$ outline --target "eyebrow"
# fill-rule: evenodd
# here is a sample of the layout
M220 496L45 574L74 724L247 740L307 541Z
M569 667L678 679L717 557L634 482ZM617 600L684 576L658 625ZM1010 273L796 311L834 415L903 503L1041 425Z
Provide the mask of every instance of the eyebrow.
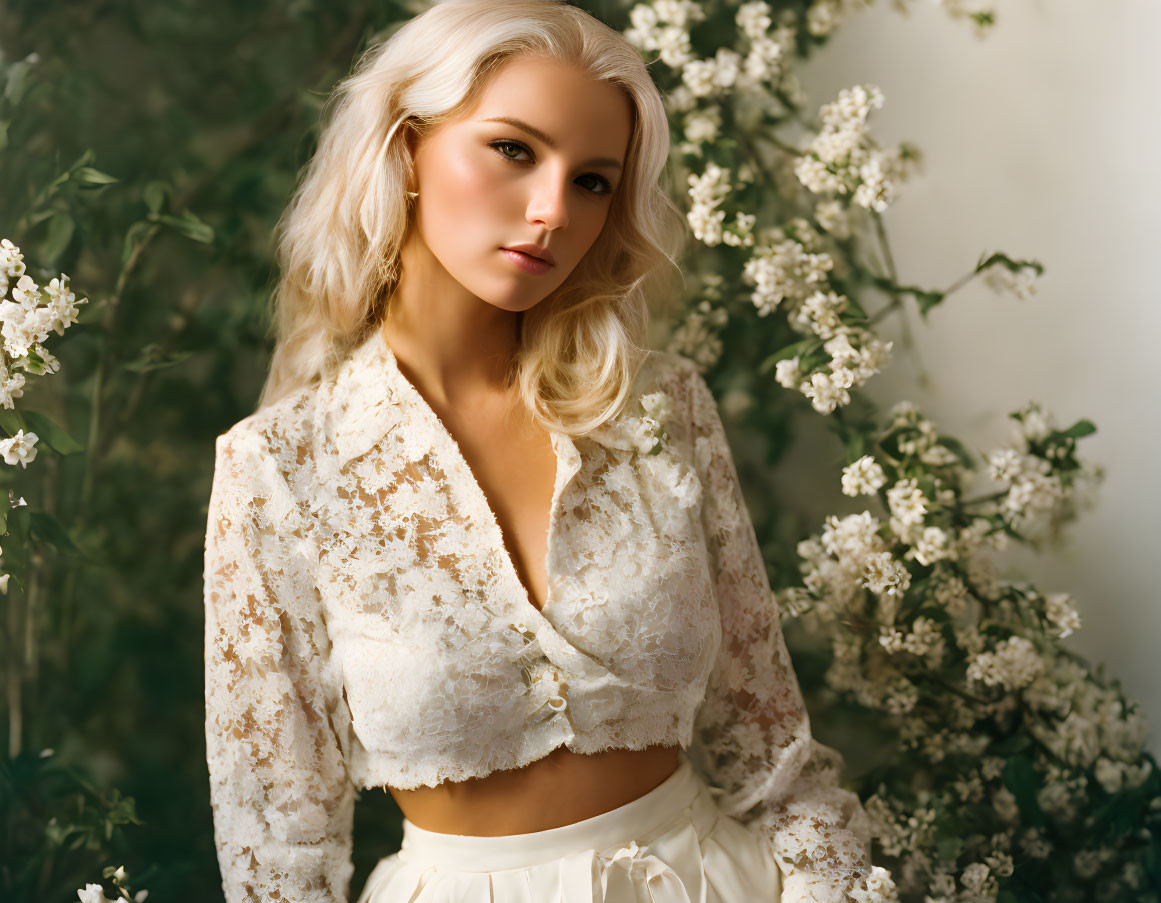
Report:
M500 116L481 120L491 122L502 122L522 130L531 135L549 147L555 149L557 145L554 139L545 133L520 119ZM592 159L581 165L613 168L620 171L621 165L617 160L606 157L601 157Z

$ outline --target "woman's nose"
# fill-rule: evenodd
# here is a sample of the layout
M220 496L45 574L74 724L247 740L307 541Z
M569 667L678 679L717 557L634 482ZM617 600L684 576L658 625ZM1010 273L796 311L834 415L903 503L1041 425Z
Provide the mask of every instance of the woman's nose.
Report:
M541 223L552 230L562 228L568 225L571 183L559 177L540 179L536 184L528 204L527 215L529 222Z

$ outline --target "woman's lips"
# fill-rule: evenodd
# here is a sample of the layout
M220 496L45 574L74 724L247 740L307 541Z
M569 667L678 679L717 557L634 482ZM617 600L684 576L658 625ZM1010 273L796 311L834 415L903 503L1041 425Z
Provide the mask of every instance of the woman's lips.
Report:
M502 253L518 267L522 270L531 274L539 275L544 273L551 269L551 265L540 259L519 251L515 251L505 248L501 248Z

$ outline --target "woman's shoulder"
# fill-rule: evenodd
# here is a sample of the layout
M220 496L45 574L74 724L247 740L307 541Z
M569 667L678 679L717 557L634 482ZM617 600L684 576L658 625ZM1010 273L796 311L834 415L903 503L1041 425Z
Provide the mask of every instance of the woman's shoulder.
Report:
M690 359L679 353L661 349L650 349L644 358L638 372L638 382L642 384L643 390L647 390L651 384L664 385L668 384L672 385L686 382L691 378L691 374L700 372L698 366Z
M603 445L647 453L655 448L658 439L667 434L672 438L683 438L688 432L688 416L691 410L691 378L698 373L697 366L688 358L670 351L649 349L639 362L632 378L628 398L615 416L586 435Z
M273 458L284 472L301 462L313 448L319 407L319 387L317 383L297 390L261 407L233 424L216 438L215 445L219 456L225 452L245 456L252 461L268 458Z
M699 383L704 385L701 369L693 360L679 353L665 350L652 350L640 368L635 391L639 398L645 399L648 405L650 396L654 396L653 404L668 407L672 416L686 424L694 410L694 398L699 389Z

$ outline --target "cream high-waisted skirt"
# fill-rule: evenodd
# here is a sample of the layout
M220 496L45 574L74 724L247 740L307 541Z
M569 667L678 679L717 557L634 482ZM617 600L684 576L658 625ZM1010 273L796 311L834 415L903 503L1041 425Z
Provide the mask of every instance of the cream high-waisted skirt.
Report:
M430 832L404 819L401 850L380 860L369 876L357 903L776 903L781 897L782 877L770 843L717 808L714 794L682 753L678 769L657 787L625 805L576 823L537 832L499 836L470 836Z

